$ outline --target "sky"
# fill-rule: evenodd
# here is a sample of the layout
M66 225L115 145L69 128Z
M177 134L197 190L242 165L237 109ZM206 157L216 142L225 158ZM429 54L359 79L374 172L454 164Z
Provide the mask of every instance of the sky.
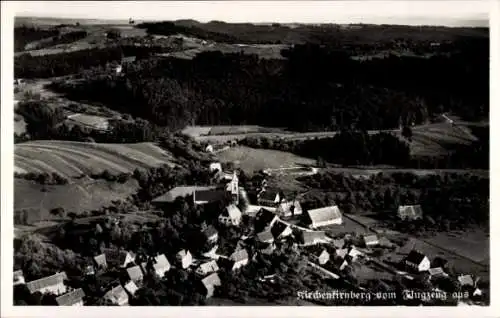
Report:
M390 1L378 1L367 0L363 1L8 1L9 5L14 9L16 16L26 16L89 19L127 19L131 17L137 20L165 20L192 19L204 22L215 20L230 22L330 23L360 23L425 25L476 26L481 19L482 25L486 27L490 5L489 0L409 1L396 0Z

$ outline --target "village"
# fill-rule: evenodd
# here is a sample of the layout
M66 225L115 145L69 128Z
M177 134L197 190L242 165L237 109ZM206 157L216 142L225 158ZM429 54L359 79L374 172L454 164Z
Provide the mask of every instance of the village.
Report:
M127 306L142 285L145 275L153 274L159 279L165 279L167 273L174 268L185 270L197 277L196 289L208 299L212 297L217 289L225 289L218 274L221 269L236 273L256 259L260 255L271 255L284 244L288 244L295 253L306 256L309 268L320 276L330 280L347 282L346 289L357 292L375 293L375 291L355 283L357 275L369 274L376 278L380 277L383 290L392 290L387 282L397 280L404 288L399 293L430 292L448 295L446 302L462 304L478 304L484 299L483 291L478 286L479 278L472 273L449 274L447 270L449 261L441 257L431 258L417 249L413 249L398 260L383 257L396 249L397 244L384 235L371 232L332 235L330 230L341 226L347 219L337 205L306 210L302 208L301 197L296 194L285 194L282 190L270 187L264 176L258 187L241 183L238 170L227 171L220 162L213 162L208 167L214 178L213 185L189 185L174 187L164 194L153 199L151 203L156 209L166 211L181 197L187 198L196 206L208 206L223 207L213 221L201 224L201 233L209 247L204 253L195 253L186 249L179 249L171 259L162 254L139 258L135 251L107 248L91 259L81 275L85 277L104 275L111 270L121 272L120 279L111 283L102 297L110 305ZM53 294L58 306L77 306L86 305L86 295L82 288L72 288L66 284L68 277L64 271L36 280L26 282L22 271L16 270L14 274L14 287L25 285L30 293ZM401 221L410 222L422 218L425 213L419 205L401 206L394 213ZM220 230L229 228L241 234L237 245L231 250L221 248ZM271 281L279 279L277 273L254 278L260 281ZM432 304L436 299L429 298L415 299L413 304ZM249 197L256 197L256 202L250 202Z

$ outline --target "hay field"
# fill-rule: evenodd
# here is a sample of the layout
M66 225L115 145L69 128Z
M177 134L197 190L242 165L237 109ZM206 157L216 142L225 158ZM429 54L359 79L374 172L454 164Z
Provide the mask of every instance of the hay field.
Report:
M138 168L147 169L153 167L157 167L165 164L173 166L175 160L171 154L151 143L125 144L104 144L49 140L21 143L15 145L15 167L21 171L41 173L44 172L50 173L55 172L68 179L80 176L82 174L88 175L102 172L103 170L107 170L112 173L129 173Z

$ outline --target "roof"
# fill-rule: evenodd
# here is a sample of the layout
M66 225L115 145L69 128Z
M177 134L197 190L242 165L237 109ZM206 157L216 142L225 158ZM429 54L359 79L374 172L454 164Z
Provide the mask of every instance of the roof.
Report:
M132 281L130 281L126 283L124 287L130 294L134 295L137 290L139 289L136 284Z
M122 62L127 63L135 62L136 58L136 56L128 56L126 57L122 57Z
M277 237L283 233L283 232L290 226L286 224L278 221L279 222L275 222L271 228L271 233L276 237Z
M155 264L153 265L164 266L170 266L170 264L168 260L164 254L162 254L155 257Z
M272 232L268 230L261 232L257 234L257 236L258 240L262 242L266 242L273 241L274 239Z
M404 206L399 206L398 210L398 214L401 216L408 217L422 217L423 213L422 209L420 205L408 205Z
M130 267L126 269L128 274L129 278L134 281L139 280L143 278L143 273L141 269L140 270L140 266L136 265L137 266Z
M204 235L208 238L209 238L217 234L218 234L218 232L215 228L214 226L210 225L202 231Z
M221 284L220 278L219 277L217 273L213 273L209 275L202 279L202 282L206 287L211 286L220 286Z
M264 208L263 208L257 213L256 217L256 221L263 224L267 224L271 223L273 219L278 217L276 214L269 210Z
M241 217L241 212L237 206L233 204L229 205L224 210L222 214L231 218L237 218Z
M329 254L326 249L321 249L314 254L318 257L319 257L323 254L326 253L328 256Z
M201 190L195 190L193 194L194 198L194 201L203 202L214 202L218 201L223 200L226 194L227 193L223 190L209 189L205 189Z
M79 288L60 296L56 298L56 301L59 306L70 306L75 304L81 301L85 296L83 289Z
M344 247L345 243L345 240L343 239L334 239L333 242L333 244L335 247L340 249Z
M19 277L23 277L24 276L22 270L18 270L13 272L13 276L14 280L19 279Z
M106 266L106 256L103 252L103 254L98 255L94 257L94 259L95 263L99 266Z
M219 270L219 268L217 263L215 260L211 260L213 261L206 262L200 265L199 268L206 273L211 272L215 272Z
M173 188L166 193L152 200L152 203L169 203L173 202L179 197L184 197L190 195L191 195L197 190L205 190L214 189L214 187L208 186L181 186Z
M437 267L435 268L431 268L429 269L429 273L432 277L433 276L445 275L445 273L442 267Z
M64 280L67 280L67 276L65 272L59 272L59 273L36 280L27 283L26 285L30 292L33 293L47 287L56 285L64 282Z
M316 209L309 210L308 213L310 218L313 223L318 223L336 219L341 218L342 216L338 206L331 206L327 207Z
M325 239L326 236L324 231L304 231L303 234L303 238L304 244L311 243L312 243L316 240L321 240Z
M457 279L461 285L469 285L474 286L474 282L472 276L470 275L460 275Z
M344 258L345 258L348 253L348 249L346 248L341 248L343 249L338 249L336 250L336 254L343 259Z
M241 249L236 251L230 256L230 259L235 262L243 261L244 260L249 258L247 251L245 249Z
M350 249L348 255L352 257L354 257L358 256L363 255L363 253L354 247L353 247L351 248Z
M258 199L270 201L275 201L277 195L281 193L280 192L279 190L271 190L267 189L263 191L258 195Z
M407 261L414 264L420 264L425 257L425 255L415 250L413 250L407 255L406 260Z
M210 163L209 168L210 171L218 170L222 172L222 167L221 163L217 162L213 162L215 163Z
M104 296L104 298L107 298L111 300L117 301L121 298L125 297L128 298L128 296L126 293L125 289L120 285L118 285L107 292Z
M373 234L371 235L367 235L363 237L365 243L373 243L378 242L378 238L377 235Z
M260 252L267 255L272 254L275 248L276 247L272 244L274 243L271 243L269 244L264 248L260 250Z
M112 262L112 261L119 262L119 264L124 264L125 260L126 262L127 255L133 256L132 253L129 252L125 250L109 249L107 249L105 250L106 258L107 259Z
M180 250L177 254L178 257L182 257L183 258L187 256L188 255L190 255L190 252L183 249L184 250Z

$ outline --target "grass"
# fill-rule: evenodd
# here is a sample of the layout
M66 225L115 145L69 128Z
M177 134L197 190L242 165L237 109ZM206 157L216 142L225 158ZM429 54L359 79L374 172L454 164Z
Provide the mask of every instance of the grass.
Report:
M63 141L48 140L44 141L37 141L18 144L15 147L15 166L27 172L46 172L50 173L55 172L69 179L85 174L89 175L99 173L104 170L108 170L112 173L130 173L137 168L141 168L145 169L160 166L164 164L173 165L174 158L171 154L154 145L149 143L131 144L103 144Z
M227 150L217 153L218 159L222 162L236 162L240 168L247 172L253 172L269 168L273 169L290 166L301 165L310 165L315 164L315 160L302 157L286 152L274 150L260 149L255 149L243 146L239 146L237 147L233 147Z
M353 232L357 234L368 234L370 233L368 229L344 216L343 219L343 223L339 225L331 225L323 227L317 228L317 230L324 231L327 235L331 237L335 237L344 234Z

